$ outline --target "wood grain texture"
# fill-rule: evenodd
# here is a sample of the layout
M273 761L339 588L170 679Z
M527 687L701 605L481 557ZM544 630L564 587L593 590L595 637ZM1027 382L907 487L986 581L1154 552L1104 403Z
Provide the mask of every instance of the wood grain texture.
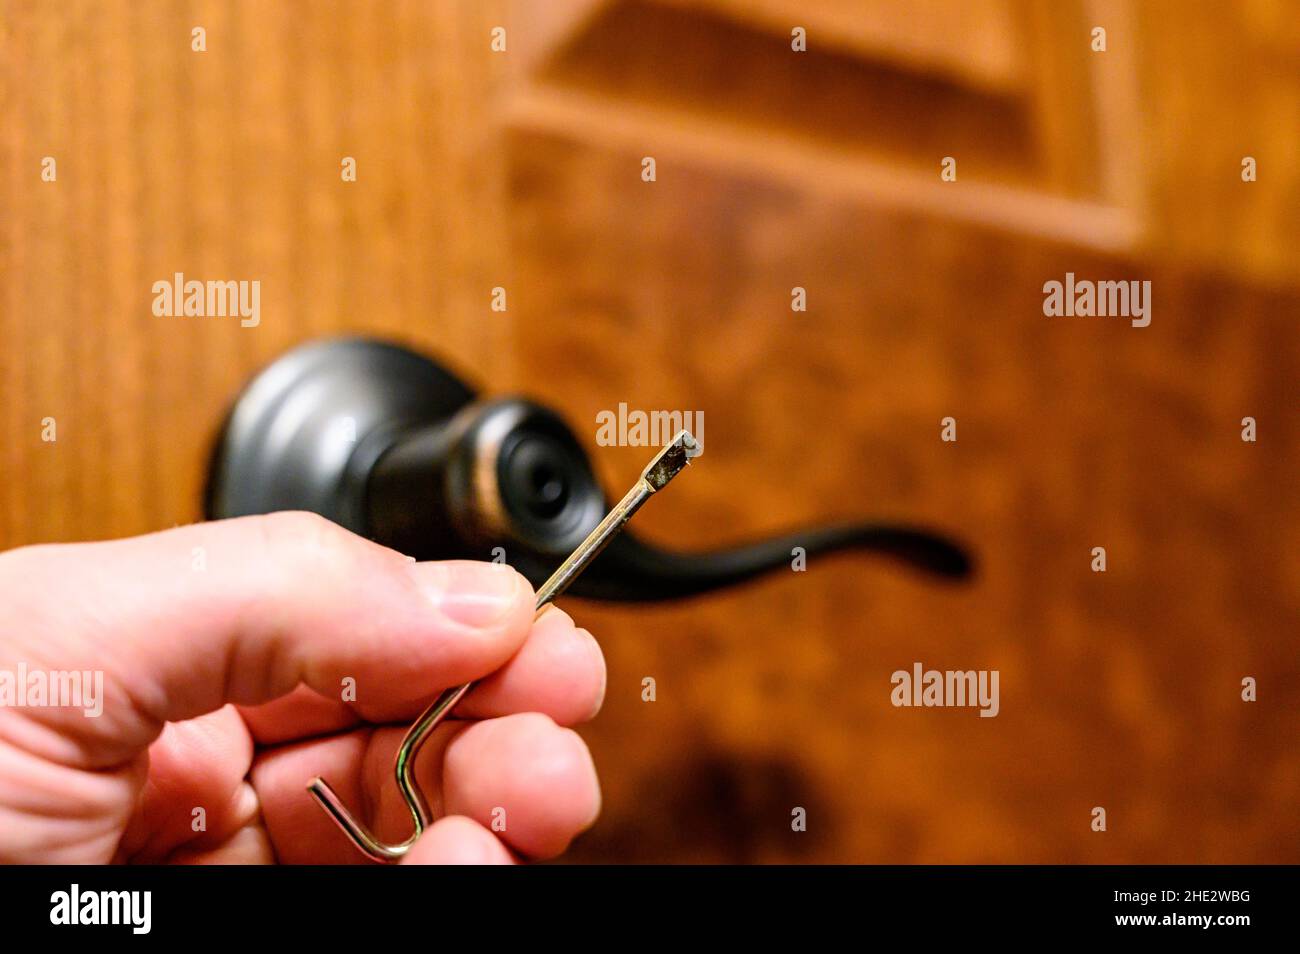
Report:
M393 337L441 355L493 393L524 392L564 410L613 489L644 464L642 448L595 448L595 413L618 406L705 411L705 456L636 522L645 536L697 549L836 517L900 517L945 527L974 543L982 569L971 587L942 587L867 557L830 557L725 594L662 607L572 606L606 646L611 671L605 712L585 731L603 775L605 814L573 857L600 861L1281 862L1300 855L1300 698L1296 379L1300 375L1295 198L1294 52L1269 3L1125 6L1137 46L1141 108L1130 180L1151 232L1123 255L1047 240L1012 217L948 214L942 199L896 204L778 149L732 161L725 135L704 149L667 114L618 128L615 111L518 116L518 103L553 103L544 62L524 73L487 46L492 25L534 23L503 2L0 2L0 546L120 536L197 520L205 457L227 405L247 376L293 343L340 331ZM902 28L889 32L889 60L1002 91L1037 82L1048 55L996 40L963 67L956 38L909 50ZM889 674L912 665L1001 670L1002 714L892 708ZM1153 325L1042 317L1042 284L1065 275L1153 281ZM262 322L153 317L151 283L175 274L262 281ZM1090 135L1078 154L1126 159L1098 124L1057 123L1036 112L1040 136ZM591 5L557 8L543 45L562 51ZM1240 183L1243 139L1262 157L1260 183ZM1044 14L999 1L984 24ZM1108 547L1109 572L1089 572L1090 548ZM724 49L715 58L742 79L762 61L727 62ZM1239 701L1244 675L1259 679L1260 702ZM790 313L793 285L808 288L809 312ZM640 181L640 157L657 156L658 182ZM1108 808L1109 832L1089 830L1092 806ZM1244 415L1259 419L1259 443L1239 439ZM340 158L357 157L358 182L340 182ZM957 444L938 440L945 415L958 418ZM507 314L487 307L496 285L509 289ZM790 832L792 807L808 808L808 832ZM190 52L192 26L207 28L208 52ZM668 47L663 70L698 68ZM58 182L39 179L45 155L58 158ZM658 702L641 702L643 677L658 680ZM45 416L58 419L58 442L40 441Z
M903 517L949 528L977 546L982 571L971 588L942 588L862 557L831 558L721 597L642 611L584 608L583 617L603 637L612 670L606 712L588 735L606 772L607 819L578 851L583 858L976 862L1281 860L1295 855L1300 774L1292 748L1300 674L1294 650L1299 564L1291 543L1296 525L1295 300L1176 271L836 203L682 167L661 152L658 183L639 181L637 155L533 138L513 148L521 300L518 331L531 364L568 368L562 381L531 375L519 382L590 426L606 406L697 408L706 414L705 453L642 526L658 538L703 548L825 519ZM1155 302L1151 327L1041 316L1042 283L1065 274L1150 278ZM889 705L890 673L918 661L937 669L1000 669L1004 709L994 720L963 710L925 713ZM640 452L602 451L614 486L635 474ZM1240 678L1253 674L1279 695L1268 707L1240 702ZM1239 420L1248 413L1270 423L1267 443L1243 444ZM821 820L804 838L788 829L792 805ZM1111 829L1099 836L1086 823L1093 805L1108 807ZM789 288L809 287L809 313L790 314ZM1107 546L1109 572L1090 572L1090 549ZM955 416L959 441L941 444L939 421ZM643 677L658 680L658 702L640 701ZM583 202L594 189L610 202Z
M512 361L509 320L489 311L490 289L510 282L501 244L503 154L483 107L505 65L484 55L492 6L407 2L328 6L311 3L9 3L5 4L4 265L4 505L0 509L0 541L7 544L129 534L195 520L204 457L224 408L252 371L298 341L326 334L365 330L441 349L450 359L486 373ZM156 318L151 284L178 272L197 279L260 280L262 324L246 329L230 318ZM58 443L41 443L40 421L50 415L58 421ZM199 24L207 30L207 52L191 51L190 30ZM342 157L358 160L358 182L340 181ZM40 181L43 156L57 158L58 181Z

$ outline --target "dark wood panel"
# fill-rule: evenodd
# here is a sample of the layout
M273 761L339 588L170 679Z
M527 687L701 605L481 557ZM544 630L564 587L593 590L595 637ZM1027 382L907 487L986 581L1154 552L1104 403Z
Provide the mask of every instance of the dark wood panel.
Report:
M640 182L636 156L529 136L514 143L514 239L520 263L521 386L540 394L595 431L595 413L618 406L703 410L706 453L645 519L642 529L686 547L706 547L817 520L890 515L937 523L974 542L982 562L978 582L966 589L939 587L862 557L829 558L728 595L655 610L583 609L603 637L612 666L608 707L589 735L606 772L607 819L578 851L581 858L886 861L1260 861L1293 855L1300 828L1286 818L1300 791L1290 740L1299 728L1294 630L1300 563L1288 543L1297 522L1294 391L1300 346L1292 327L1298 301L1165 268L835 203L681 166L662 154L657 184ZM1004 708L996 719L892 708L889 675L918 661L937 669L999 668ZM1043 317L1042 283L1066 273L1153 281L1153 324L1141 330L1111 319ZM620 448L600 455L620 481L634 474L642 452ZM1271 687L1268 706L1239 701L1244 674ZM1268 439L1243 444L1239 419L1255 415ZM790 833L790 809L810 809L809 837ZM791 285L809 289L809 312L789 311ZM1092 806L1109 808L1110 832L1089 831ZM1108 547L1109 572L1090 572L1090 549ZM958 442L941 443L939 420L957 418ZM658 679L658 702L640 701L643 677Z

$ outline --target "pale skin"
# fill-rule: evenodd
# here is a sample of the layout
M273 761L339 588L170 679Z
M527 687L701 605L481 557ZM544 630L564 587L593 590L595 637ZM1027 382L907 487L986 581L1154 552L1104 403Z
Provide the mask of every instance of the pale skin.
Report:
M593 717L604 698L604 660L594 638L555 606L533 622L534 591L509 566L475 562L417 563L309 514L287 513L195 525L121 541L27 547L0 554L0 670L103 671L103 715L88 718L81 708L0 706L0 861L11 863L344 863L364 860L304 790L311 777L321 774L380 838L400 842L411 833L410 818L393 781L393 757L408 724L442 688L482 679L422 751L416 773L438 819L409 852L403 863L503 863L556 856L598 816L601 797L590 753L570 726ZM343 701L353 683L357 701Z

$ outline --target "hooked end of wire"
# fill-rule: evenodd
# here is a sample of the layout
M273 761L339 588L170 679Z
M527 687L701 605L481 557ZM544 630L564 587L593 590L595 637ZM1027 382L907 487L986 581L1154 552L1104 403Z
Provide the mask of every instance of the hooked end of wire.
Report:
M390 846L379 841L362 825L355 819L329 784L319 776L312 779L307 786L307 790L355 846L370 859L382 863L396 862L405 854L409 844Z

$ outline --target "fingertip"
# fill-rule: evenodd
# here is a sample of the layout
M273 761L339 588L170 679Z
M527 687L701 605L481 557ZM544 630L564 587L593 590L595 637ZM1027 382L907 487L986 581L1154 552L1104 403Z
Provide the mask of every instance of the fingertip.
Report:
M601 794L594 763L584 740L573 730L557 726L553 720L539 713L522 713L473 724L448 746L444 764L444 798L449 810L463 813L484 823L500 817L503 822L501 838L528 858L552 858L565 850L573 838L593 825L601 809Z
M607 673L604 655L594 636L587 630L577 626L569 615L551 606L533 625L525 643L508 662L481 682L463 705L462 711L483 719L527 711L545 713L561 726L587 722L599 712L605 696Z
M603 652L597 640L589 630L579 627L578 634L585 644L589 645L589 657L595 660L594 667L597 674L596 688L590 700L586 717L577 721L588 721L595 718L602 708L607 691L608 671Z
M438 864L483 865L507 865L515 863L515 859L498 838L484 827L468 817L454 815L441 818L428 828L402 860L401 864L426 865Z
M548 686L539 687L539 700L546 704L540 709L562 726L569 726L586 722L595 717L602 707L607 685L607 669L603 651L592 633L569 619L567 627L558 627L550 632L540 648L546 657L544 665L537 667L548 675Z
M578 833L586 831L596 824L603 806L603 795L599 780L599 775L591 752L585 741L576 731L567 728L562 730L570 737L570 741L578 753L578 760L585 765L590 781L589 797L587 801L588 809L583 820L579 822Z

